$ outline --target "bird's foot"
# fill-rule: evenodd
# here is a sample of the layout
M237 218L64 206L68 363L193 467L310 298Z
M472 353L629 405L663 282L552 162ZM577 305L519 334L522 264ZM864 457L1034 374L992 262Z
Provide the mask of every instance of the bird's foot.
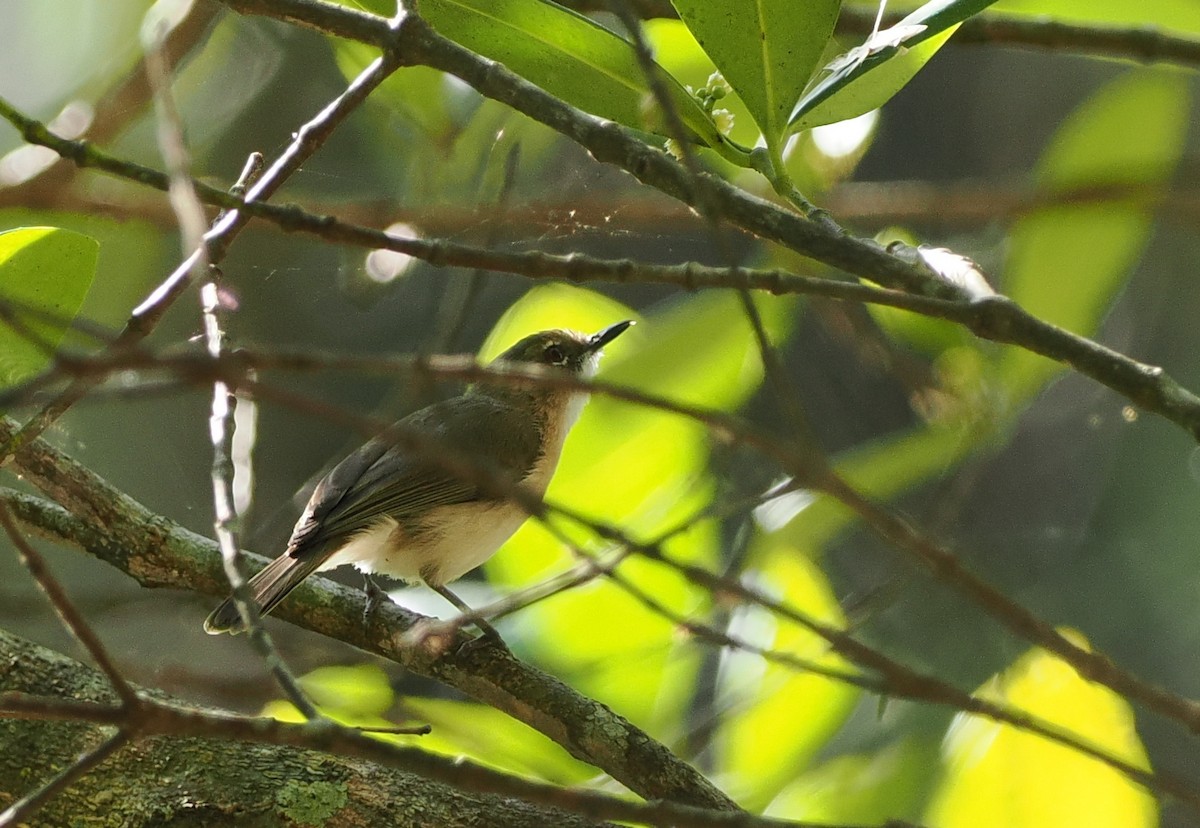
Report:
M459 653L469 652L489 644L506 653L510 652L503 639L493 626L475 612L453 592L444 585L431 583L427 581L427 585L444 598L463 614L458 623L462 625L473 624L479 629L482 635L474 639L469 640L459 647Z
M464 626L472 622L461 619L453 621L441 621L434 619L424 619L413 626L404 636L406 645L423 649L438 657L449 652L459 656L467 656L479 651L491 650L509 655L511 652L497 631L484 621L482 629L487 628L481 635L463 640L461 632ZM456 640L462 641L456 645Z
M475 619L473 622L480 631L480 635L466 641L457 649L459 654L466 655L481 649L494 648L504 653L511 653L506 643L495 628L487 622L481 619Z
M385 601L390 599L386 592L368 575L364 573L364 590L366 597L362 620L364 630L368 630L373 616L376 611Z

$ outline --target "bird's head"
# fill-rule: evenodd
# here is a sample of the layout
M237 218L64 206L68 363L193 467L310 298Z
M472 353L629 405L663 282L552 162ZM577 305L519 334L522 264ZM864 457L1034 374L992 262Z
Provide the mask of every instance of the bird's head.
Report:
M510 347L497 358L497 362L528 363L566 370L574 376L586 378L594 374L602 348L634 324L632 320L625 320L609 326L591 335L569 330L548 330L529 335Z

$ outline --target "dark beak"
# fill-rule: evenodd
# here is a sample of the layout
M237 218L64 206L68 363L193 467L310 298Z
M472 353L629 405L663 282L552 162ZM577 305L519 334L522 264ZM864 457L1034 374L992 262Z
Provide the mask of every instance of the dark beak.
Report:
M620 335L630 327L635 324L634 320L625 320L606 327L590 337L587 347L587 352L594 352L602 348Z

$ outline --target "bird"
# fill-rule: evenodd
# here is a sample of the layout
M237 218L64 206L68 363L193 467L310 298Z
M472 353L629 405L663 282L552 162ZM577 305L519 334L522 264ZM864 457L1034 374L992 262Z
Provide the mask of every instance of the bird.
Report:
M249 580L250 595L263 616L269 613L311 573L351 563L368 577L368 614L379 593L370 580L371 574L384 574L409 583L424 583L466 615L471 609L445 586L488 560L528 517L528 511L514 500L447 470L437 459L438 449L478 462L537 497L543 496L555 471L566 437L587 402L587 394L569 388L476 382L462 394L415 411L397 422L397 433L429 437L431 450L417 453L384 436L372 439L341 461L319 481L295 526L284 551ZM635 323L625 319L590 335L567 329L545 330L525 337L498 356L496 363L539 366L581 379L594 375L603 348ZM231 595L208 616L203 627L210 634L243 632L246 626ZM473 621L485 636L503 644L495 630L481 618Z

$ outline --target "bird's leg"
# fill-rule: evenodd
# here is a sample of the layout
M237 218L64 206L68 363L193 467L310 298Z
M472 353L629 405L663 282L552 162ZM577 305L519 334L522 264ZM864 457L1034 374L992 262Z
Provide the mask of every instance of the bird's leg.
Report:
M426 584L444 598L463 614L471 617L473 623L488 640L502 648L508 649L502 638L492 625L477 615L469 606L450 590L442 585Z
M364 630L369 628L372 615L385 600L390 600L385 590L382 589L368 573L363 573L364 581L364 591L366 595L366 600L363 612L363 624Z

